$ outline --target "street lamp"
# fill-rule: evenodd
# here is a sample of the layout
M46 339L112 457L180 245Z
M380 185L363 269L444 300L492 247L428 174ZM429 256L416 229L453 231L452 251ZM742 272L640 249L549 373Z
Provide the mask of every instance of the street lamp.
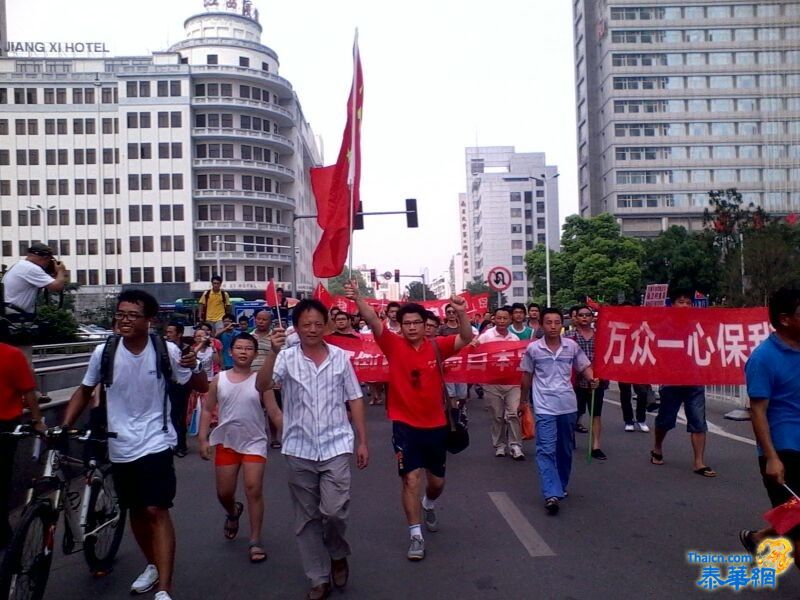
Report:
M55 209L55 205L51 205L45 208L39 204L32 206L28 205L27 208L31 210L37 210L42 213L43 237L44 237L43 242L45 245L49 244L48 225L48 212ZM58 249L53 249L57 252L58 252Z
M548 209L547 182L558 178L560 174L558 173L550 177L543 173L541 173L539 178L532 178L543 182L544 192L544 201L545 209L544 213L546 257L546 294L548 307L552 306L551 299L551 283L550 260L549 224Z

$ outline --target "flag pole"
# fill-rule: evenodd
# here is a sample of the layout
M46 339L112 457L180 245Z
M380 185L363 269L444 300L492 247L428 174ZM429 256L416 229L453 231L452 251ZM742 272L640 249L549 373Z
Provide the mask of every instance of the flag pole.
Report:
M350 130L351 141L350 142L351 154L349 162L348 175L349 203L349 234L348 279L352 279L353 255L354 209L357 211L358 207L354 207L355 179L355 170L358 159L355 154L361 150L357 147L356 140L357 115L356 111L358 95L359 91L357 87L358 82L357 71L359 60L358 35L358 28L356 28L354 36L353 57L353 71L351 89L350 105L351 116L350 121L351 125Z
M283 329L282 320L281 321L280 302L277 293L277 288L272 281L273 285L272 284L275 299L276 309L278 321L278 325L280 329Z

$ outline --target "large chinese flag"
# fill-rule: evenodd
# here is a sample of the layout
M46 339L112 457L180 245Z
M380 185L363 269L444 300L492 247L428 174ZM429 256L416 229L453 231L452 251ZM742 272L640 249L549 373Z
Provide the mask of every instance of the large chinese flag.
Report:
M320 283L319 282L313 293L313 298L318 300L324 304L328 308L334 305L334 300L333 298L325 286Z
M313 272L316 277L335 277L341 273L345 263L351 241L352 221L359 205L359 192L361 163L360 148L360 134L363 100L363 82L357 38L353 47L354 74L348 102L347 120L337 161L334 165L310 169L312 187L317 207L317 223L323 231L321 238L313 254Z

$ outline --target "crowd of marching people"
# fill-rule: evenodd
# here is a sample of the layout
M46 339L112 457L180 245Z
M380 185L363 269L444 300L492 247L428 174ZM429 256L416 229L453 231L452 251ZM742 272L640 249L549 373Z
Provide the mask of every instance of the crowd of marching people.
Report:
M350 503L351 463L363 470L371 461L364 402L385 404L400 483L402 509L408 530L407 560L420 561L426 556L426 534L438 531L437 502L445 489L447 457L469 398L482 398L492 423L488 445L497 457L526 461L522 443L526 418L532 419L536 466L545 511L555 516L568 494L576 434L588 433L590 457L601 462L609 459L603 449L603 404L609 382L596 378L592 365L595 353L595 311L587 305L576 305L565 314L555 308L516 304L469 316L464 298L452 297L442 318L416 303L390 303L381 315L360 295L355 281L346 285L346 297L358 310L353 315L309 298L293 306L255 313L254 324L234 320L219 280L202 299L207 320L187 339L179 322L165 327L166 344L149 332L159 306L150 294L133 289L119 295L115 317L115 345L101 344L92 355L86 375L68 405L63 424L73 425L103 387L108 428L118 435L108 443L119 503L130 511L132 532L147 564L130 589L135 594L156 589L156 600L170 599L176 538L169 512L177 489L173 458L188 455L187 435L197 435L199 457L213 462L217 496L223 512L222 533L228 540L238 536L240 518L246 513L249 522L248 561L259 564L268 558L262 539L264 515L263 484L270 446L285 458L297 543L309 587L307 598L317 600L346 585L349 577L347 529ZM746 367L761 472L773 506L787 501L791 488L800 489L800 383L794 363L800 358L800 293L783 289L772 298L768 312L775 332L754 352ZM706 423L703 386L661 386L649 459L652 466L665 464L664 441L683 407L693 452L693 472L708 479L718 475L705 461ZM473 384L445 381L444 361L462 351L471 351L500 341L523 344L517 382ZM387 380L361 383L341 340L360 340L370 336L387 361ZM624 431L649 433L646 414L655 397L649 385L619 382ZM16 406L8 421L19 421L24 400L36 421L41 420L30 379L17 374L5 383L3 403ZM741 530L740 540L750 553L775 530ZM691 294L674 289L670 299L676 311L691 305ZM241 476L245 502L236 500ZM10 365L16 355L3 344Z

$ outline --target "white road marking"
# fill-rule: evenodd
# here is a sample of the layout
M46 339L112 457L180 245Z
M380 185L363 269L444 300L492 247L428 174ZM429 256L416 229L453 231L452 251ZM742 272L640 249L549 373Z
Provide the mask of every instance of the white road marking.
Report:
M515 504L505 492L487 492L490 498L513 532L525 548L531 557L555 556L556 554L547 544L535 529L519 510Z
M711 421L707 420L708 432L730 439L753 446L757 446L755 440L727 432L719 426L712 423ZM686 424L685 413L683 407L680 407L677 419L681 424ZM620 406L621 402L606 398L604 401Z

